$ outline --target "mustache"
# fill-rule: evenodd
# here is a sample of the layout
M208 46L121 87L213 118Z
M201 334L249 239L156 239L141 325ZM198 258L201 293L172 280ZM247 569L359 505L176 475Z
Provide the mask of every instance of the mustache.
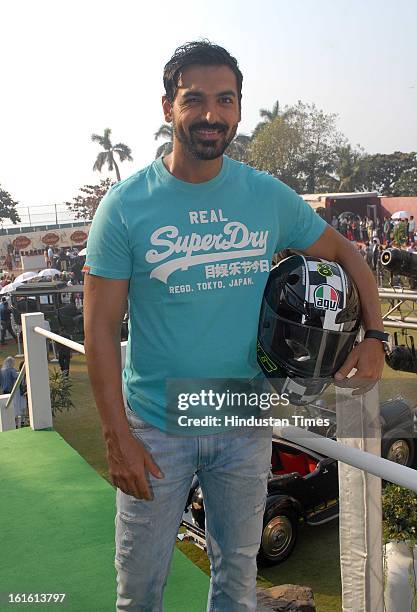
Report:
M213 129L225 132L228 128L229 127L225 124L218 123L210 124L206 122L201 122L195 124L190 127L190 131L205 130L213 130Z

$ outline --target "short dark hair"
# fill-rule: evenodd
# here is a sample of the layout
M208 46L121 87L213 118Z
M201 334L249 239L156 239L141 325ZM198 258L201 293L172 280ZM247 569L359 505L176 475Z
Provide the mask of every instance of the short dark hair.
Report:
M171 103L174 101L177 91L179 78L186 67L196 64L214 66L228 66L235 73L237 84L239 109L241 105L243 75L239 68L237 60L226 50L222 47L213 43L206 39L202 40L189 42L177 48L171 58L164 67L163 82L167 98Z

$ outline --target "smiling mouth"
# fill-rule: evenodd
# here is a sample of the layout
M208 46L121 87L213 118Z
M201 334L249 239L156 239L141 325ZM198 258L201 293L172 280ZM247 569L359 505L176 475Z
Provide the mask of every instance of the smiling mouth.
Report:
M216 139L217 137L223 133L223 130L217 129L198 129L192 131L200 138L208 140Z

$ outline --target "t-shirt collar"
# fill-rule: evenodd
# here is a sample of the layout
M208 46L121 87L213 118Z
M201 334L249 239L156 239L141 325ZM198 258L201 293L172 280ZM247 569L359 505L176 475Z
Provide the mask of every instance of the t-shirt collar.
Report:
M219 173L213 178L207 181L196 183L187 182L177 178L168 171L162 160L162 156L153 162L155 169L162 180L170 187L191 193L203 193L219 186L226 178L229 170L230 160L227 155L222 155L222 166Z

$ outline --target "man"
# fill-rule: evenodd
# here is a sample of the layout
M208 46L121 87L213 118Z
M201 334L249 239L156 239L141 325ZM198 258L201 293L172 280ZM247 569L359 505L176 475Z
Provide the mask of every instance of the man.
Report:
M256 171L223 155L240 122L242 75L234 58L225 50L204 40L179 47L164 69L165 94L162 99L164 117L173 127L173 152L112 188L99 206L89 235L85 271L85 347L90 378L102 422L111 479L117 487L116 546L117 610L161 611L163 593L178 528L193 475L197 472L205 498L207 544L212 573L208 609L219 612L244 612L256 610L256 557L260 540L271 449L271 432L253 428L200 435L198 429L171 436L165 385L168 379L251 379L260 374L256 358L257 325L263 293L273 253L288 247L340 262L356 282L363 301L363 316L365 327L383 330L375 281L359 253L289 188L269 174ZM380 340L368 339L354 349L335 377L344 380L355 366L357 379L379 379L385 357ZM123 377L126 407L123 400L120 370L120 328L128 299L130 320L127 359Z
M60 343L57 343L56 348L57 355L60 368L62 373L68 377L69 375L71 356L71 349L68 347ZM59 334L65 338L70 339L70 336L65 332L63 328L61 328Z
M408 240L412 243L414 242L414 238L416 227L414 217L415 216L411 215L408 224Z
M53 263L54 253L52 246L49 246L47 252L48 262L47 267L53 267Z
M7 300L4 296L1 301L0 310L1 337L0 345L5 345L6 332L9 332L12 337L13 337L16 341L17 337L12 327L11 322L11 311L8 304Z

